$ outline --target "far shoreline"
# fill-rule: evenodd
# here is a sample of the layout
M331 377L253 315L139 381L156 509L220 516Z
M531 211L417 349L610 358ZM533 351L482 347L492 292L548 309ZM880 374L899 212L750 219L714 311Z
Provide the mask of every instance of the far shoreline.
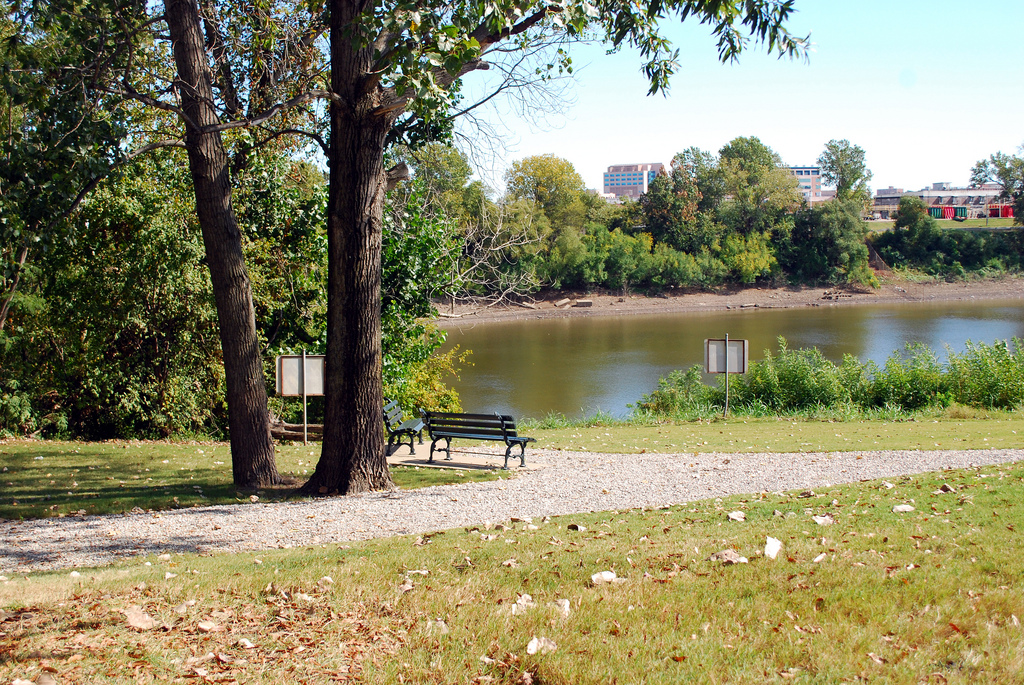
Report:
M730 286L707 291L667 291L659 295L609 293L604 291L552 291L539 293L521 304L485 305L459 304L453 309L445 302L436 303L440 314L436 324L442 328L455 328L468 322L477 323L560 318L719 311L734 309L768 309L816 306L835 306L927 302L958 302L975 300L1024 299L1024 276L1002 276L969 281L946 282L942 281L914 282L885 277L877 289L861 286L784 286L779 288Z

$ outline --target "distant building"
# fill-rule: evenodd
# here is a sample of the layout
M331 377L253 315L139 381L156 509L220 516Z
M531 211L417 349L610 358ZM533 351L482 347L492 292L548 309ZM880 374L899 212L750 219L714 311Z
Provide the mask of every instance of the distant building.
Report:
M633 164L609 166L603 176L603 189L605 194L621 197L639 198L640 195L646 193L650 183L664 168L663 163L648 163L646 164Z
M932 183L930 188L906 192L900 188L891 187L877 190L873 203L873 214L875 218L889 219L898 207L900 199L904 196L916 196L923 200L933 218L955 218L1012 217L1012 208L999 198L1001 187L997 184L984 184L978 187L954 187L949 183Z
M821 179L821 169L817 166L792 166L788 169L798 180L800 192L809 206L835 198L835 190L822 190Z

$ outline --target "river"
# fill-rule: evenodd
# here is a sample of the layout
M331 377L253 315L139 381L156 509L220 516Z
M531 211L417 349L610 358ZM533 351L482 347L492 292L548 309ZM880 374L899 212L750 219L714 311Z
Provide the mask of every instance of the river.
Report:
M817 347L827 358L839 362L845 353L881 364L893 353L911 342L924 342L944 356L946 346L960 352L968 340L987 343L1024 336L1024 303L1019 299L920 303L729 310L713 312L567 318L482 323L449 329L446 349L458 345L473 352L455 385L465 411L510 413L518 417L539 418L554 412L576 417L601 410L622 417L630 411L627 406L655 388L659 378L673 370L703 363L703 339L724 337L749 339L751 361L763 358L764 349L777 350L777 337L785 336L790 348Z

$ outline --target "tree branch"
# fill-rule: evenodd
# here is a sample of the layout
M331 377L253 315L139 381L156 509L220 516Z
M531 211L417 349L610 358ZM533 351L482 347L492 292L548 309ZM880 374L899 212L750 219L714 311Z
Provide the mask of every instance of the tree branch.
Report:
M241 128L260 126L280 112L313 100L324 99L343 104L343 100L337 95L326 89L315 89L274 105L256 116L236 120L200 129L200 133L212 133Z

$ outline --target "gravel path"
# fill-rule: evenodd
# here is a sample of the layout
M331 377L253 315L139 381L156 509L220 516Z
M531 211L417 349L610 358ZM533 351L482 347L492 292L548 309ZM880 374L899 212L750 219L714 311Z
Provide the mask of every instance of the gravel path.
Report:
M229 552L332 543L432 531L507 519L512 516L527 517L666 505L735 494L825 487L836 484L945 469L988 465L1023 460L1024 450L842 452L838 453L645 454L623 455L531 449L530 459L549 467L503 480L300 502L238 505L122 515L55 518L17 522L0 519L0 575L97 566L136 556L169 552Z

